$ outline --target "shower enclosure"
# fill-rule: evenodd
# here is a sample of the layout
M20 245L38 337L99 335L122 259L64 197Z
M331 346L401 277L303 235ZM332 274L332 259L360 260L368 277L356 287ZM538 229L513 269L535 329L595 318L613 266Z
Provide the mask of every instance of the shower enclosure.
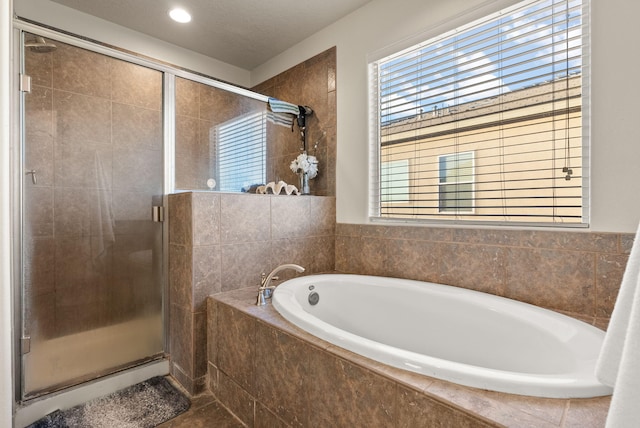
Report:
M21 399L31 398L164 356L163 299L163 224L152 220L152 206L162 206L164 192L163 141L163 72L54 40L23 33L23 73L31 79L23 78L22 106L22 222L22 332Z

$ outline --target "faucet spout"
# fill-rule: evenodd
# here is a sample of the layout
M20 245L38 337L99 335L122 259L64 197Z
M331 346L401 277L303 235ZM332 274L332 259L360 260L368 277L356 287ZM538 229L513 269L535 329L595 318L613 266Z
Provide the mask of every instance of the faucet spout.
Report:
M275 275L283 270L288 269L292 269L300 273L305 271L305 268L296 264L284 264L277 267L271 271L268 275L262 274L261 281L258 293L256 304L260 306L267 304L267 299L271 298L273 291L276 287L276 285L271 285L272 280L279 278Z

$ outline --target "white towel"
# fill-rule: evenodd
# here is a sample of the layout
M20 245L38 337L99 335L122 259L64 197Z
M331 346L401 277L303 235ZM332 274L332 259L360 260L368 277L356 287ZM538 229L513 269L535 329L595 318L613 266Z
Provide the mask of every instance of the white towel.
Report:
M596 368L596 376L603 383L614 387L613 395L606 426L611 428L640 427L640 401L637 397L640 393L640 242L640 224L629 258L615 305Z
M292 128L295 118L289 114L285 113L275 113L271 111L267 111L267 121L268 121L276 125L283 126L283 127Z
M269 98L268 102L271 109L274 113L287 113L292 114L296 116L300 114L300 109L297 105L276 99L277 98Z

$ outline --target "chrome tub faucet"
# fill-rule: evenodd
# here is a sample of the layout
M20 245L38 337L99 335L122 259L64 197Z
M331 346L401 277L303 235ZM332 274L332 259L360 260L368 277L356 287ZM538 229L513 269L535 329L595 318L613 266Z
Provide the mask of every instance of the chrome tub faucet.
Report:
M305 268L296 264L284 264L279 266L274 269L267 275L264 272L261 276L261 280L257 298L256 305L260 306L266 304L268 299L272 297L273 292L277 285L271 285L272 280L280 279L275 275L279 272L286 269L291 269L295 270L300 273L305 271Z

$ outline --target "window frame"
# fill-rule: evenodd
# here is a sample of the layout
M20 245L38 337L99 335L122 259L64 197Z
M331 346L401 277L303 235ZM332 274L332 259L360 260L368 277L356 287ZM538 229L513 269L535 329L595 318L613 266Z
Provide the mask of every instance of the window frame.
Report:
M478 21L502 14L511 12L525 5L535 4L539 0L528 0L517 2L500 0L492 4L483 6L454 16L434 26L429 30L373 52L367 54L369 90L368 94L369 114L369 167L368 206L369 220L375 222L432 224L456 224L521 227L566 228L588 228L590 224L590 199L591 113L591 0L582 0L581 9L581 101L582 105L581 118L581 161L579 165L584 173L581 184L581 221L569 223L558 221L536 221L536 219L498 220L432 218L412 218L381 215L380 180L382 155L381 134L381 116L379 111L381 90L378 80L377 64L387 57L398 56L410 51L418 45L423 46L446 38L456 31L461 32L473 27Z

